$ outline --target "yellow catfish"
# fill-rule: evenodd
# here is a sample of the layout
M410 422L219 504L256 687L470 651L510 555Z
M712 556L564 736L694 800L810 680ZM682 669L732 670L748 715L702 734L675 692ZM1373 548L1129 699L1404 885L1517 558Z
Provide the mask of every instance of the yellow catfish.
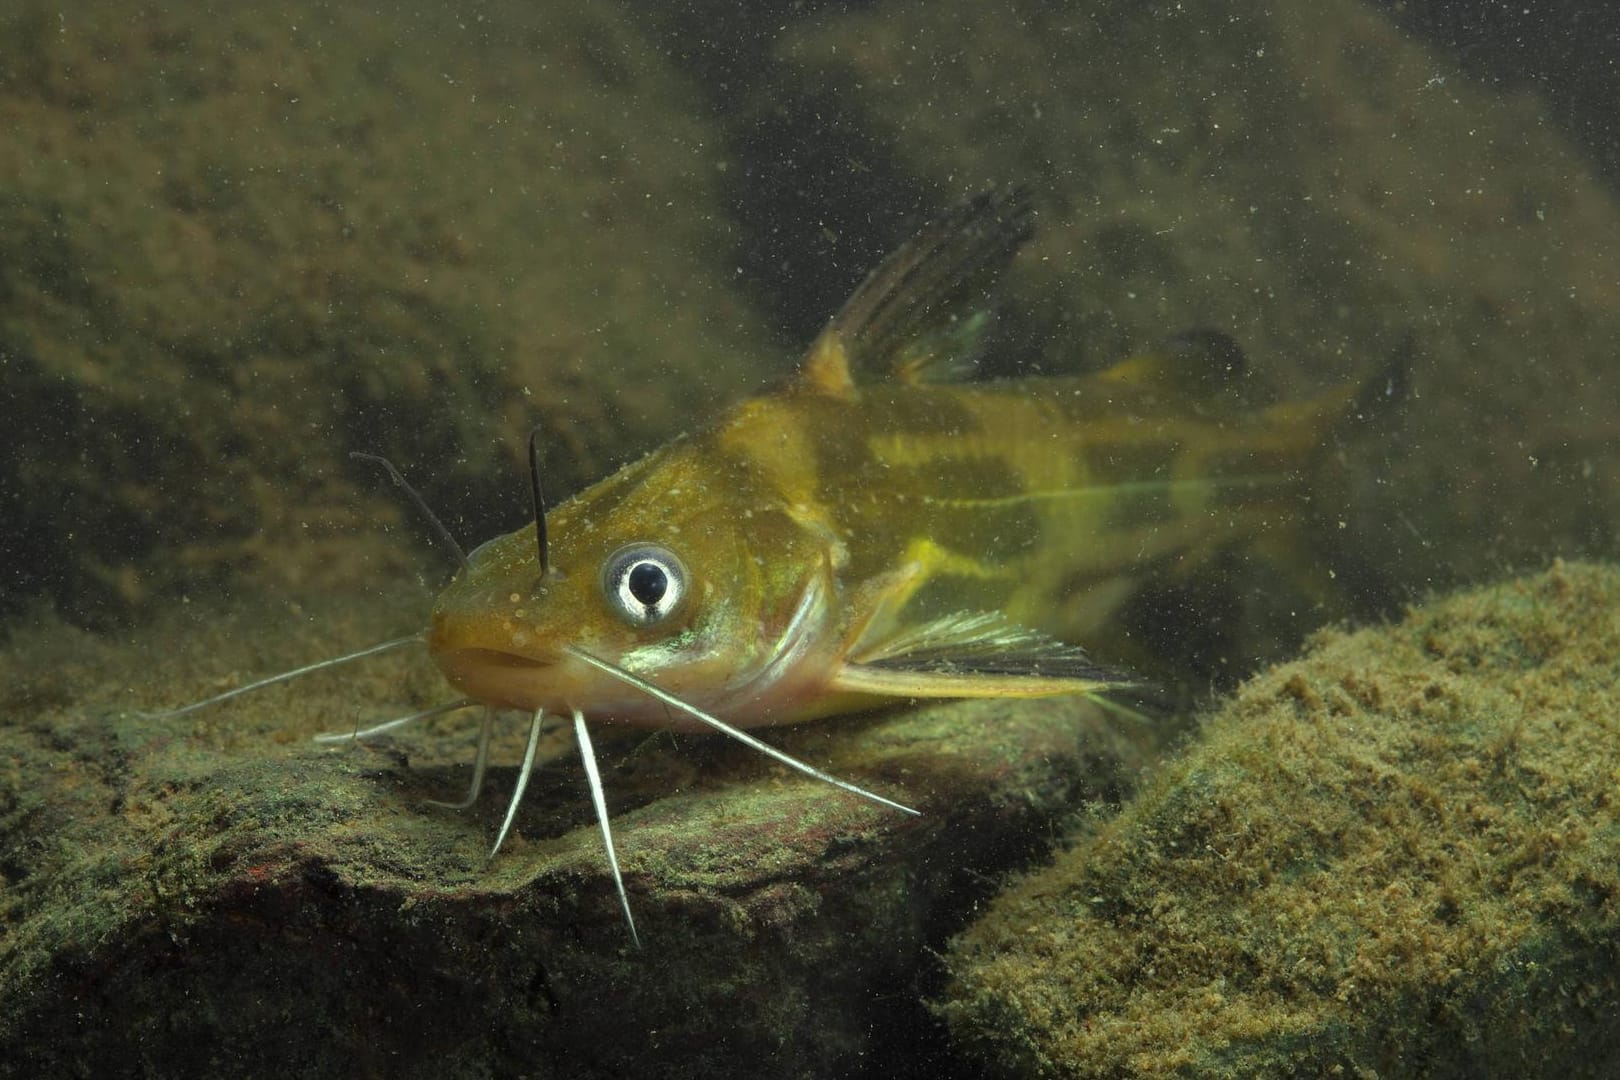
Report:
M762 727L919 698L1025 697L1098 692L1114 681L1058 636L1088 636L1135 582L1169 559L1195 560L1293 517L1307 496L1304 467L1350 394L1235 416L1187 390L1211 374L1175 367L1222 359L1165 352L1082 378L970 382L972 350L985 318L970 305L1031 232L1028 202L1016 188L978 197L931 225L879 266L814 343L797 378L777 393L742 402L701 433L675 439L518 531L486 543L436 601L427 643L446 677L478 702L565 715L577 707L600 721L702 729L710 712L739 727Z
M1023 192L1009 188L975 198L935 221L881 264L812 344L801 370L781 391L737 404L702 432L677 439L547 512L535 477L535 523L478 547L436 602L426 640L433 661L467 697L430 713L476 704L531 713L529 748L495 850L507 835L529 776L543 716L572 716L624 913L634 936L586 721L721 731L807 774L904 811L908 808L795 760L744 731L915 699L1097 694L1123 681L1094 665L1072 641L1096 639L1111 610L1144 577L1172 561L1194 561L1295 518L1308 495L1305 468L1354 394L1341 390L1314 401L1249 412L1217 405L1209 388L1236 357L1194 341L1079 378L970 381L991 285L1032 231L1032 211ZM476 799L486 763L490 718L487 712L470 794Z

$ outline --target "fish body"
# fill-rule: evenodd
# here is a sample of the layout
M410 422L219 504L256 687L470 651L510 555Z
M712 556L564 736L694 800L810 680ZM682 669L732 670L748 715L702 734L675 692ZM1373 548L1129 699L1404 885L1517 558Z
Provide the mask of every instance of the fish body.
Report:
M983 196L935 223L879 267L817 340L797 377L779 391L739 403L704 430L675 440L558 506L546 517L550 557L542 568L533 524L486 544L437 600L427 643L447 678L478 702L536 712L584 711L592 720L697 729L705 726L605 669L608 665L740 727L773 726L915 698L1092 694L1122 680L1092 663L1072 642L1097 640L1110 612L1147 575L1170 564L1190 564L1298 521L1311 496L1309 466L1354 395L1338 390L1313 401L1249 410L1223 400L1231 356L1183 343L1085 377L965 381L984 321L974 305L1031 230L1029 206L1016 190Z
M881 264L813 342L800 372L779 391L739 403L700 432L680 437L546 513L530 438L536 522L479 547L437 599L425 639L433 660L466 697L320 741L362 740L429 716L485 705L469 794L451 807L472 806L484 784L495 712L515 708L531 713L527 746L490 859L498 853L517 816L547 717L570 715L615 887L632 942L639 941L589 730L595 721L719 732L819 782L909 815L919 811L797 759L746 731L920 698L1094 696L1129 681L1093 663L1076 642L1107 641L1108 616L1139 582L1170 565L1193 566L1234 543L1275 541L1303 519L1328 432L1363 396L1342 388L1310 401L1251 409L1232 399L1241 356L1222 336L1194 333L1096 374L1075 378L970 381L984 329L986 292L1033 228L1023 193L1009 188L974 199L935 221ZM161 715L177 716L262 688L423 640L414 634L258 680ZM392 479L426 509L396 469L382 461ZM453 551L461 548L426 511Z

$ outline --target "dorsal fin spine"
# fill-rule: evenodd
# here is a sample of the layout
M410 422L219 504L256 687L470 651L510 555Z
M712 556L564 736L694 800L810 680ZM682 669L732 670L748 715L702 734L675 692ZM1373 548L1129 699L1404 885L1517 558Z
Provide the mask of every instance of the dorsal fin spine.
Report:
M804 363L804 379L818 390L844 397L857 396L859 384L887 377L914 383L958 375L972 366L968 363L988 321L986 310L969 305L983 298L1033 232L1033 210L1026 189L1010 185L977 195L939 216L877 266L813 343Z

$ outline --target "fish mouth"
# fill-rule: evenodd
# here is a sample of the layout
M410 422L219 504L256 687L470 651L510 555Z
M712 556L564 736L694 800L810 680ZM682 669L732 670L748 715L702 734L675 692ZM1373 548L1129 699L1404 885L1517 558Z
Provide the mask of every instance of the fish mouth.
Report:
M532 711L537 708L557 708L563 679L559 679L560 656L553 658L528 656L501 649L470 646L432 651L433 660L447 679L469 696L487 705Z
M475 647L464 647L445 651L440 656L441 662L447 661L459 667L472 667L501 670L517 670L540 669L554 666L558 659L530 657L498 649Z

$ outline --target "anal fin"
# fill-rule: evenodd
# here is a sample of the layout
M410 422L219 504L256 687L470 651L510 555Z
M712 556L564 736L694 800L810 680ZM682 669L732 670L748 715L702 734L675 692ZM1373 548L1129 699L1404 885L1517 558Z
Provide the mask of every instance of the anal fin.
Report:
M1072 694L1093 695L1130 685L1130 679L1093 663L1080 648L1016 623L999 612L959 612L895 632L881 640L863 644L834 674L830 690L881 697L958 698L1007 697L1033 698Z

